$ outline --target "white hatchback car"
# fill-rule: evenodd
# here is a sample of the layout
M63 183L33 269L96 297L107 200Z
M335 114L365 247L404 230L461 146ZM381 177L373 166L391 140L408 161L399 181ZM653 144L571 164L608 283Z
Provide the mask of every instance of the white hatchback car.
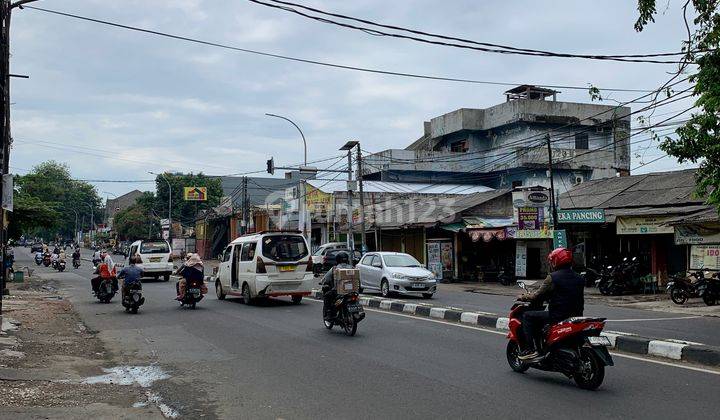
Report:
M360 272L360 285L363 290L379 291L384 298L394 294L407 294L416 295L420 294L427 299L431 298L437 289L437 281L433 273L422 266L422 264L409 254L392 252L371 252L364 255L357 267Z

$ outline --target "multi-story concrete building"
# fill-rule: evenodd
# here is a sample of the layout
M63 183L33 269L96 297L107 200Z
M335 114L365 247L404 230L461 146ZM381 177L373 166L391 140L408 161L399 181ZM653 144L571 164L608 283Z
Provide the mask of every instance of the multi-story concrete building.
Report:
M629 174L630 157L629 136L631 123L630 108L615 106L557 101L557 91L523 84L506 92L506 102L484 109L462 108L434 118L424 124L424 135L404 149L390 149L365 157L363 179L389 181L478 184L498 188L541 185L549 188L548 167L548 139L551 145L554 165L555 188L559 194L583 181Z

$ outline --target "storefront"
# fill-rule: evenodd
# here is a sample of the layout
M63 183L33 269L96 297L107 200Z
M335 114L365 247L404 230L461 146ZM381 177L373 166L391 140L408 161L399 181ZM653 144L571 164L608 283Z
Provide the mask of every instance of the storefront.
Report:
M616 221L616 232L618 236L619 250L619 256L631 258L635 256L645 270L656 277L659 283L663 284L667 281L668 275L684 271L687 266L687 248L683 245L676 245L674 239L674 227L670 225L671 216L651 216L617 216Z

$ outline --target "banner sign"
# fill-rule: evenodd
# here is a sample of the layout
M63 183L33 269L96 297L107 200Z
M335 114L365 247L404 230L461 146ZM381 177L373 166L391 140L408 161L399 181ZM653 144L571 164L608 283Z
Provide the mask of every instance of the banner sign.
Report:
M605 223L605 213L604 209L581 209L579 210L558 210L558 223Z
M541 228L543 223L543 208L537 207L519 207L518 210L518 230L536 230Z
M525 239L554 239L554 234L552 229L540 229L538 230L517 230L515 233L515 238L520 240Z
M515 207L546 207L550 205L550 190L541 190L539 191L513 191L512 195L513 205Z
M527 245L523 242L517 242L516 245L515 275L518 277L526 277L527 267Z
M690 269L697 270L703 269L716 270L720 270L720 245L692 245L690 252Z
M713 229L695 225L690 226L688 225L681 225L679 226L675 226L675 244L678 245L696 244L711 243L720 243L720 231Z
M567 238L566 231L564 230L554 230L553 235L553 247L556 248L567 248Z
M184 187L184 201L207 201L207 187Z
M662 225L670 219L662 216L659 217L651 216L645 217L617 217L616 226L616 232L618 235L641 234L673 234L674 230L673 226Z

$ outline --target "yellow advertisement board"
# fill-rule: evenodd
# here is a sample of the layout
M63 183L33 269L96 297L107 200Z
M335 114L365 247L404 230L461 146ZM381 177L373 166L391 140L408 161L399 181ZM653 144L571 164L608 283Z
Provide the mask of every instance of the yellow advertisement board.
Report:
M616 232L618 235L627 234L674 234L674 227L663 224L669 221L669 217L662 217L649 216L645 217L618 217L616 220Z
M333 200L333 195L324 192L306 183L306 203L308 212L315 214L326 214L332 210Z
M207 187L184 187L184 201L207 201Z

